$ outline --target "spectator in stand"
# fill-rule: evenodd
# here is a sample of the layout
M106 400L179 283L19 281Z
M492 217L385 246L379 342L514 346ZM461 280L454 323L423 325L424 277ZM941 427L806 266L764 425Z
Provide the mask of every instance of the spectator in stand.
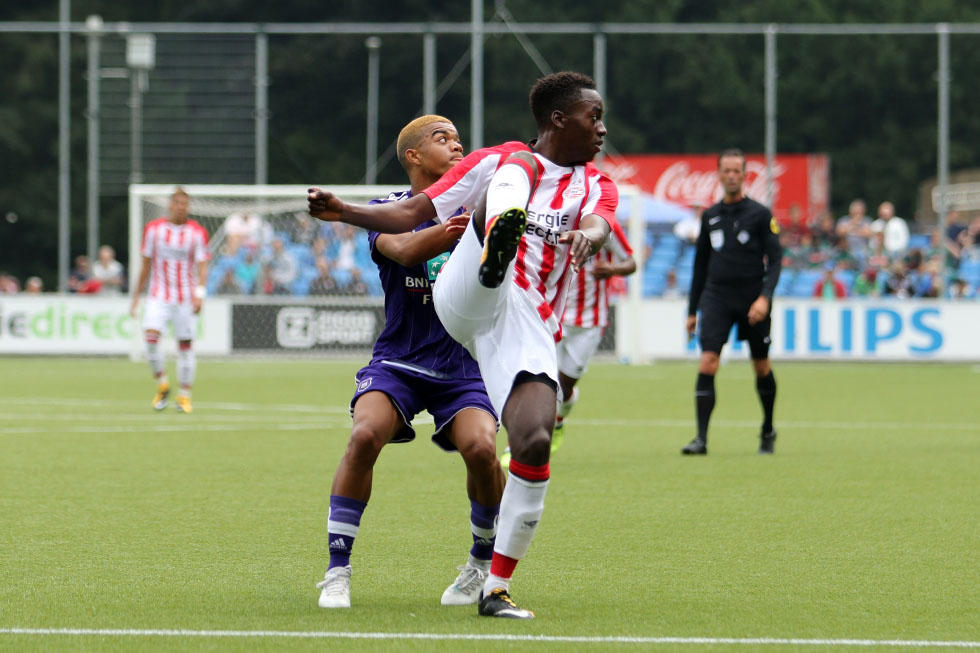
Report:
M786 246L797 246L801 243L804 236L809 234L810 230L805 220L799 205L794 203L789 207L786 228L782 230L782 234L786 235L785 239L784 250ZM781 236L781 242L784 240Z
M299 277L299 265L294 255L286 249L281 238L274 238L272 242L272 251L264 261L265 281L264 290L266 294L278 295L291 294L291 284Z
M968 259L976 260L980 258L980 216L975 216L969 222L968 226L964 230L960 232L958 239L961 247L961 260Z
M43 291L43 282L38 276L30 276L25 282L24 289L24 293L31 294L41 294Z
M352 283L353 272L367 265L373 265L370 261L370 253L368 247L368 238L364 231L350 225L342 223L334 224L335 235L328 248L328 255L334 264L335 276L342 286Z
M309 290L309 295L337 295L339 290L338 285L332 274L328 260L323 256L319 256L314 260L318 275L311 283Z
M676 272L674 268L670 268L666 274L666 278L665 285L662 296L666 299L673 299L680 298L684 295L678 285Z
M948 294L948 298L952 300L971 299L976 296L976 290L970 288L967 282L961 278L953 278L950 284Z
M847 297L847 290L843 283L834 275L835 267L833 263L829 262L825 264L823 277L817 281L814 287L812 296L815 298L832 299L841 299Z
M303 245L311 246L314 241L319 237L319 227L306 212L297 212L290 230L290 237L293 243Z
M828 212L823 212L817 216L811 230L813 247L818 250L825 248L831 248L835 247L839 239L836 232L836 226L832 215Z
M92 278L100 283L100 294L107 295L118 295L122 293L125 280L123 265L115 257L114 249L108 245L103 245L98 252L98 258L92 267Z
M236 272L235 267L225 267L222 276L215 290L215 294L222 295L236 295L242 293L242 288L236 276Z
M958 270L961 257L962 246L960 240L960 236L966 229L965 218L957 211L951 211L947 214L946 223L945 247L947 251L947 267L952 270Z
M885 235L883 231L879 231L872 234L870 242L869 250L865 258L865 267L878 270L888 269L891 265L892 259L884 245Z
M850 249L850 239L841 239L838 243L837 248L828 252L827 261L832 262L836 268L856 271L862 267L859 256L863 258L866 253L866 247L858 252L855 252Z
M878 210L878 217L871 225L871 234L882 233L884 237L884 249L892 256L900 255L909 247L910 233L906 220L895 215L894 205L888 201L880 203Z
M19 282L16 278L4 271L0 271L0 294L13 294L20 291L20 286Z
M851 252L862 252L866 250L871 233L871 220L866 214L867 208L863 199L855 199L850 203L847 215L841 217L837 222L836 233L840 239L848 241L848 247Z
M262 271L262 267L256 252L250 249L246 249L240 261L236 264L235 269L236 279L244 294L252 294L258 292L257 283Z
M895 261L892 265L888 276L883 285L882 291L882 295L902 299L915 296L915 288L914 283L908 274L906 264L902 261Z
M941 284L939 278L938 265L931 261L928 261L921 264L920 268L913 274L909 274L914 286L914 297L935 298L939 296Z
M69 275L68 284L69 292L84 294L89 294L98 293L101 287L99 281L93 278L91 267L88 257L84 255L80 255L75 258L75 264Z
M368 285L362 280L360 267L351 269L351 276L349 281L343 287L343 291L345 294L361 296L368 294L369 290Z
M264 220L252 211L235 212L228 216L223 225L226 238L236 237L242 247L254 250L269 242L272 236L272 228L266 224Z
M326 258L327 256L327 241L321 236L316 237L311 244L312 256L314 262L321 257Z
M866 268L859 274L855 280L852 292L852 296L861 298L876 297L879 295L878 279L879 275L879 270L874 268Z

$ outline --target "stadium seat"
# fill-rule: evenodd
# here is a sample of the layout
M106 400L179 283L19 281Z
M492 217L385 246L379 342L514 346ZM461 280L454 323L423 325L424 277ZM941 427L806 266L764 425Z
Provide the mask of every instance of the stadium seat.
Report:
M929 248L931 243L931 238L929 234L912 234L910 237L908 247L909 250L918 248L924 250Z
M820 280L823 274L822 270L808 270L799 270L793 281L790 292L790 296L802 298L812 297L816 283Z
M789 296L791 293L792 285L796 275L796 270L787 269L783 269L781 273L775 289L775 295L781 297Z
M971 286L975 286L980 283L980 260L966 259L961 261L957 274L961 278L965 280Z

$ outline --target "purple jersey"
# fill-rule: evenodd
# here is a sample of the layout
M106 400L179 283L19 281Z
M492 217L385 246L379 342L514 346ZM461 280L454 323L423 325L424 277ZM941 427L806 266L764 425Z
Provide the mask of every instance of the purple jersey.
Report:
M383 362L440 378L482 379L478 365L464 347L450 337L436 315L432 295L432 285L440 268L448 257L448 252L433 259L407 268L387 258L376 249L375 242L380 233L368 231L372 258L378 266L380 279L384 290L386 324L374 347L371 364ZM389 194L388 198L372 200L371 204L399 201L411 197L411 190ZM428 221L416 227L416 231L435 225L435 221Z

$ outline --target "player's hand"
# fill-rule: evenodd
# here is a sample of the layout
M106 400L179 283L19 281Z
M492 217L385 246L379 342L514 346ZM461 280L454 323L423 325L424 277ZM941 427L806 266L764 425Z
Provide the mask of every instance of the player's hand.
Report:
M575 271L580 270L587 260L592 254L592 243L583 231L579 230L565 231L558 239L559 244L568 244L571 258L572 265Z
M615 275L612 264L607 261L597 259L593 265L592 276L598 280L606 279Z
M192 306L194 314L199 314L201 310L203 303L203 299L196 297L192 297Z
M324 221L339 221L343 210L344 204L338 197L317 187L308 189L308 209L310 215Z
M461 237L470 221L471 216L469 212L467 212L448 219L444 224L445 233L451 238L451 242L457 240Z
M769 313L770 305L770 301L766 296L761 296L753 302L748 311L748 321L750 325L754 325L764 320Z
M130 316L134 318L137 317L138 301L138 296L133 298L130 308L129 312Z
M698 319L696 314L694 315L689 315L686 320L686 329L689 339L693 338L697 328L697 323Z

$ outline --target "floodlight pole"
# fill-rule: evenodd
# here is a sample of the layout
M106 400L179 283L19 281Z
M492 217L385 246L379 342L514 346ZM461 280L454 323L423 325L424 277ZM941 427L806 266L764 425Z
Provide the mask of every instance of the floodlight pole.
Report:
M940 203L938 215L938 227L941 239L945 240L948 205L946 191L949 180L949 97L950 75L949 40L950 30L949 24L941 23L936 26L938 38L938 143L937 147L938 183ZM946 255L939 256L940 272L940 281L944 294L947 287Z
M436 114L436 36L429 28L426 32L423 38L423 114L427 115Z
M58 271L58 291L67 292L68 284L70 249L70 231L69 224L70 202L70 33L70 0L59 0L59 138L58 157L59 163L58 186L58 244L59 258Z
M91 15L86 19L88 56L87 71L88 105L86 114L88 133L87 186L87 254L92 263L96 260L100 237L99 228L99 205L100 161L99 157L100 141L100 84L101 76L100 65L101 39L103 35L103 22L101 16Z
M379 53L382 41L379 37L371 36L364 41L368 51L368 84L367 113L366 166L365 183L369 185L376 185L377 169L379 82Z
M263 31L259 31L255 37L255 55L256 59L255 84L255 184L263 185L268 183L268 122L269 118L268 101L268 35Z
M483 36L484 29L483 20L484 11L483 0L471 0L471 133L471 152L482 148L484 115L483 96L484 85Z
M774 174L776 150L776 130L777 126L776 115L776 88L777 82L776 39L777 27L773 24L768 24L765 29L765 137L766 179L766 202L771 211L774 205L774 197L775 191Z

